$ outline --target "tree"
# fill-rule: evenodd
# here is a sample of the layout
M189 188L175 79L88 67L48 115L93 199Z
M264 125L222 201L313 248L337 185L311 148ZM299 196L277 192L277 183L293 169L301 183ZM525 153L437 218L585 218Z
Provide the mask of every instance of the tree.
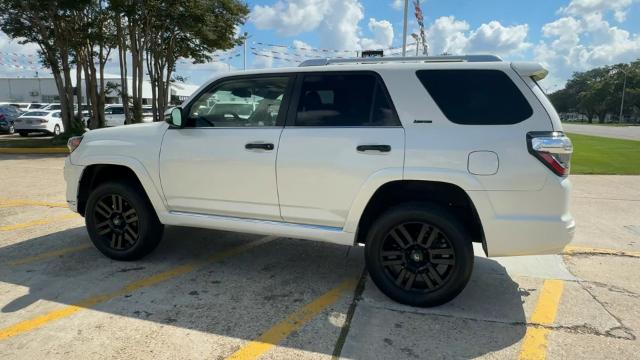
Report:
M618 64L611 66L604 66L587 71L574 73L567 83L564 89L555 92L549 96L556 109L560 112L575 112L586 115L591 123L594 116L598 116L599 122L604 123L607 114L619 115L622 98L622 92L625 74L626 74L625 105L623 109L625 113L640 112L640 59L630 64Z
M16 0L0 0L0 29L10 37L19 39L20 44L33 43L39 47L39 52L43 65L51 69L59 95L61 107L61 115L65 133L71 129L74 107L73 87L71 77L71 56L74 50L77 34L74 29L75 23L74 12L86 6L87 0L32 0L28 1Z
M183 58L189 58L195 63L202 63L212 60L211 53L220 49L229 49L239 44L241 39L237 38L235 32L237 27L243 23L248 13L248 9L246 5L236 0L177 0L169 2L156 0L145 1L146 15L151 18L149 22L145 22L145 26L149 26L147 47L146 51L147 57L146 61L148 74L152 85L152 105L155 119L162 115L168 106L170 98L170 84L178 59Z

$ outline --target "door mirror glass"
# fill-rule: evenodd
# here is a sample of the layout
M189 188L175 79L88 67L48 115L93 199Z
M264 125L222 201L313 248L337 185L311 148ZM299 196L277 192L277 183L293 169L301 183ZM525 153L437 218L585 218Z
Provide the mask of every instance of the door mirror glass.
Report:
M170 117L170 123L174 126L178 127L182 127L182 109L178 107L176 107L171 110Z

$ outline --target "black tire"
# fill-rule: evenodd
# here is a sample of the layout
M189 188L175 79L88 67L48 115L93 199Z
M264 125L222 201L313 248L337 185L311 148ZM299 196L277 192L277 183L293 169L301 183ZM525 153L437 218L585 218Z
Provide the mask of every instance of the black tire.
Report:
M372 279L381 291L390 298L402 304L421 307L430 307L443 304L455 298L464 288L468 282L473 269L474 257L471 239L460 222L450 212L435 204L417 203L399 205L390 209L377 218L367 234L365 253L366 266Z
M144 191L138 186L124 182L109 182L100 185L89 194L85 212L85 221L88 232L93 243L104 255L115 260L128 261L139 259L152 252L158 245L162 237L164 227L160 222L149 200L143 195Z
M10 134L14 134L15 132L15 128L13 124L10 124L8 129L8 133Z
M19 135L23 137L27 137L28 135L28 133L26 132L20 132L19 130Z
M55 125L53 132L53 135L57 136L60 135L60 127L59 125Z

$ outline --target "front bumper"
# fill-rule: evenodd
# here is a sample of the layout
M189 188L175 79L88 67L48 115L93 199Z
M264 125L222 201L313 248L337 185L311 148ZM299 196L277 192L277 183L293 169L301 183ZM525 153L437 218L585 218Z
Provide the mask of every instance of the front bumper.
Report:
M64 176L66 183L66 197L67 203L70 209L75 212L78 212L78 193L80 181L83 171L85 167L83 166L73 165L70 160L70 157L67 157L65 161L64 172Z

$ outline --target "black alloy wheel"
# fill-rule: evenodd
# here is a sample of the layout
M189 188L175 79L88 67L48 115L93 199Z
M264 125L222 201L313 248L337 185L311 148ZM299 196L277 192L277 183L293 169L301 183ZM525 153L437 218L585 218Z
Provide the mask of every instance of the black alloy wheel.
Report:
M380 254L380 260L387 276L394 281L396 285L406 290L425 292L435 290L448 281L456 262L454 251L450 241L438 227L424 222L411 222L401 224L390 230L384 240L382 250Z
M468 282L473 268L474 258L471 238L468 234L465 226L447 209L433 203L405 203L391 208L377 217L367 232L365 248L365 257L367 269L373 281L384 294L394 300L407 305L425 307L436 306L450 301L462 291Z
M154 250L161 241L164 227L160 222L154 209L141 186L131 181L116 181L104 183L99 185L89 193L85 210L85 216L86 226L92 242L104 255L116 260L128 261L140 259Z
M124 199L121 195L111 194L102 197L96 204L94 211L94 216L97 222L96 227L97 233L101 238L104 243L114 250L127 250L134 246L139 239L139 219L136 211L127 200Z

